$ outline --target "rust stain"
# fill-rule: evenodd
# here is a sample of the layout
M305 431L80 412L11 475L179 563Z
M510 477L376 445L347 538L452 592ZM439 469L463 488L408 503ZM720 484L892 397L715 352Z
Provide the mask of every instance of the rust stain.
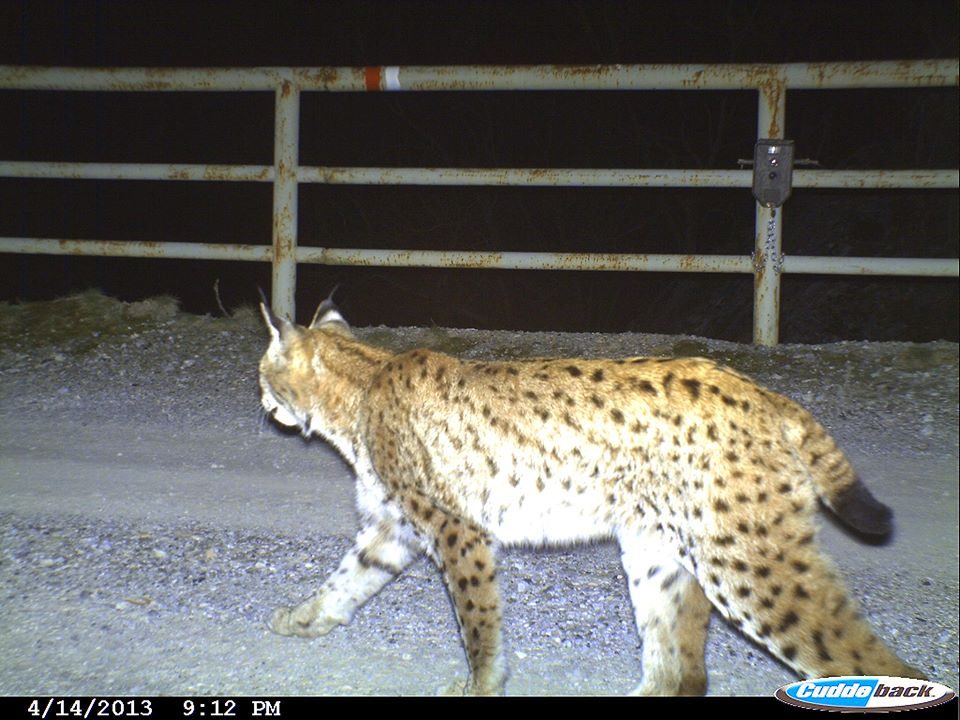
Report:
M211 181L229 181L235 179L229 166L224 167L216 166L205 166L203 172L203 179ZM270 180L271 168L267 167L262 167L251 179L261 181Z
M162 91L171 88L173 84L170 79L170 69L164 68L145 68L144 74L148 81L142 85L115 80L112 84L114 88L125 90L131 90L138 89ZM102 71L110 75L117 75L115 71L120 69L109 68Z
M337 85L340 81L340 73L338 68L332 67L319 67L315 68L295 68L294 70L296 79L305 85L314 86L318 86L324 89L328 89Z
M754 254L753 263L753 271L755 292L758 292L762 286L765 275L766 263L766 251L758 247Z
M549 74L552 75L593 78L600 78L608 76L617 72L620 67L613 65L571 65L556 64L548 66Z
M778 109L781 105L786 86L783 80L771 78L762 84L759 89L763 100L767 105L770 117L770 123L766 131L765 137L770 138L778 138L783 137L784 130L780 125L778 121Z

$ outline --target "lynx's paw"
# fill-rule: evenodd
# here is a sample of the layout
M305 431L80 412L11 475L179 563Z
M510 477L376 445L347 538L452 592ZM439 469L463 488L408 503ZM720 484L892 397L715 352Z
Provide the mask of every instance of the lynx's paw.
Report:
M469 685L466 681L462 680L452 681L449 685L438 687L435 694L440 697L459 696L463 696L468 694L467 690Z
M268 624L269 628L275 633L286 636L296 636L310 638L322 636L328 633L338 625L347 624L348 619L344 619L332 617L318 613L314 603L308 602L294 608L281 607L275 610Z
M494 686L482 687L478 687L474 682L463 680L457 680L445 686L438 688L436 692L436 696L475 696L504 695L504 690L502 684Z

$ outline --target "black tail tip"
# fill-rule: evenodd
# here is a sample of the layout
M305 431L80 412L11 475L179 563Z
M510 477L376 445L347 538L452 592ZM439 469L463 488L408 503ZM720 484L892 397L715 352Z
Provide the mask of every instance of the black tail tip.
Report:
M836 496L832 505L837 516L856 531L873 537L877 539L882 539L890 535L893 529L893 512L888 506L876 500L864 484L858 480Z

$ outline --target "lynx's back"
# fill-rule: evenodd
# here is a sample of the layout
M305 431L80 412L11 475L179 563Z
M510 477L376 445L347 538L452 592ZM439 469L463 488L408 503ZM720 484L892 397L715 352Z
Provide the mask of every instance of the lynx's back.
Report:
M495 549L501 544L564 544L606 538L618 541L643 648L644 677L636 692L652 694L702 693L706 686L704 647L710 607L802 675L877 674L919 676L888 649L859 616L837 575L816 545L814 519L818 498L858 531L881 536L890 531L890 511L871 496L826 431L800 406L709 360L645 358L619 360L547 359L510 362L466 362L424 349L393 355L355 340L333 304L323 304L309 329L278 320L263 308L273 339L260 365L264 407L282 422L325 437L356 467L362 527L355 546L320 590L298 608L277 610L271 626L282 634L316 636L348 622L357 608L424 551L439 564L454 603L471 671L468 692L501 692L505 677L495 565Z

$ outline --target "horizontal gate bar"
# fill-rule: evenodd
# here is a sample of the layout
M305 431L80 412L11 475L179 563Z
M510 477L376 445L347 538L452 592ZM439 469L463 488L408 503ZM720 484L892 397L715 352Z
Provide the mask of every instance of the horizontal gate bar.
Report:
M11 252L29 254L50 254L88 256L139 257L173 259L199 259L241 261L272 261L272 247L268 245L213 243L97 240L44 238L0 237L0 252Z
M298 180L305 183L348 184L497 186L504 185L582 187L752 187L752 170L608 169L426 168L324 167L299 167ZM794 170L793 187L865 189L907 188L956 189L960 183L960 171L954 170Z
M104 163L0 161L0 177L68 179L187 181L243 181L271 182L274 178L274 166L239 165Z
M378 167L313 167L301 166L298 173L298 181L306 183L373 185L529 186L588 187L752 187L752 171L730 170L641 169L499 168L400 168Z
M483 269L625 271L693 272L698 273L754 273L753 259L749 256L711 255L524 252L398 250L376 249L324 248L298 246L295 260L300 263L353 266L421 267ZM211 243L127 241L39 238L0 237L0 252L179 259L203 259L268 262L272 261L272 246L266 245ZM782 274L821 274L960 277L960 260L949 259L788 256L783 257Z
M960 277L960 260L947 258L901 258L818 256L797 256L785 255L782 259L782 272L786 274L872 275L891 276Z
M305 167L297 169L297 181L306 183L371 185L375 184L396 185L613 187L752 187L752 172L748 170L514 168L400 168L378 167ZM94 163L0 161L0 177L74 179L269 182L274 180L273 166L240 165ZM793 187L865 189L921 188L936 189L956 189L960 184L960 173L956 170L794 170Z
M938 189L957 189L960 184L960 171L955 169L933 170L804 170L793 170L793 187L798 188L886 189L911 188Z
M749 256L703 255L519 252L398 250L321 248L299 246L297 253L297 262L333 265L483 269L545 270L635 271L746 273L752 273L752 261Z
M304 91L362 92L367 91L598 90L706 90L757 89L772 83L781 83L792 89L835 89L916 86L954 86L958 85L957 59L902 61L773 64L651 65L426 66L380 67L138 68L58 68L27 66L0 66L0 89L49 90L188 92L203 91L272 91L286 82Z

